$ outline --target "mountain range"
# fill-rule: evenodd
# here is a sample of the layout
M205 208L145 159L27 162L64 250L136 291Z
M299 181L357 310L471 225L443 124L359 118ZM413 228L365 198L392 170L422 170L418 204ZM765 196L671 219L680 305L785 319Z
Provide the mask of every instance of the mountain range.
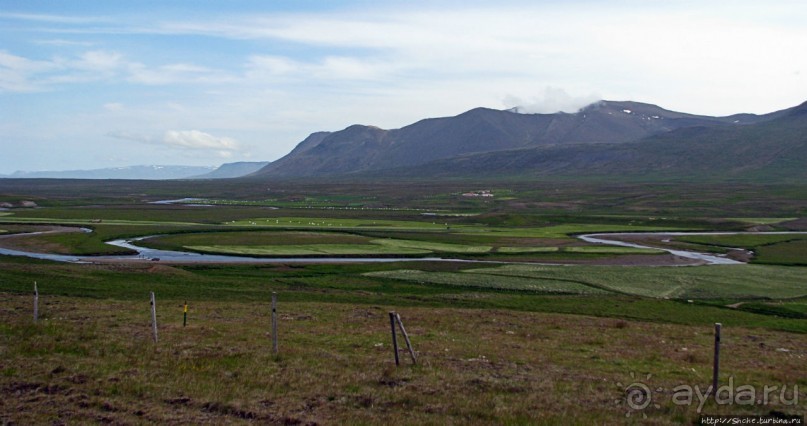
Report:
M522 114L519 108L504 110L477 108L452 117L425 119L399 129L387 130L372 126L354 125L340 131L312 133L285 156L274 162L243 162L223 164L219 167L161 166L138 166L88 170L37 172L17 172L0 178L141 179L216 179L246 177L254 179L351 178L359 179L406 178L504 178L555 177L563 179L710 180L807 181L807 102L798 106L762 115L744 114L716 117L671 111L652 104L626 101L598 101L574 113Z
M216 169L215 167L208 167L165 165L142 165L134 166L85 170L53 171L18 171L2 177L23 179L38 178L69 179L136 179L151 180L180 179L208 173Z
M654 105L636 102L601 101L581 109L577 113L523 114L516 109L500 110L477 108L453 117L425 119L399 129L386 130L371 126L354 125L340 131L313 133L286 156L266 166L251 176L270 178L295 178L335 176L380 177L569 176L627 176L669 178L714 178L761 177L797 179L807 176L807 104L763 115L739 114L723 117L713 117L670 111Z
M223 164L219 167L199 166L151 165L132 166L86 170L56 171L18 171L8 175L0 175L0 178L14 178L23 179L40 178L63 179L113 179L136 180L204 179L213 179L236 178L256 172L270 163L268 162L236 162Z

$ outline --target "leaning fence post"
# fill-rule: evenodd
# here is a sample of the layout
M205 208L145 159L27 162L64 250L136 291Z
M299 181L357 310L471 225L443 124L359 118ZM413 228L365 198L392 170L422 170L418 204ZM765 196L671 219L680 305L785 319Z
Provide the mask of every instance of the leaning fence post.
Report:
M395 326L395 317L396 315L394 311L390 311L389 314L391 328L392 336L393 348L395 357L395 361L396 365L400 364L398 352L398 347Z
M401 331L405 339L406 344L412 358L413 364L417 364L417 359L409 338L408 334L405 329L401 319L400 315L396 313L395 316Z
M278 345L277 322L277 296L276 292L272 292L272 329L273 351L276 356L278 353Z
M38 314L39 308L38 310L39 295L36 280L34 283L34 292L33 313L33 321L36 322L38 321Z
M154 291L150 293L151 301L151 313L152 323L153 339L156 344L158 341L157 320L156 319L156 303Z

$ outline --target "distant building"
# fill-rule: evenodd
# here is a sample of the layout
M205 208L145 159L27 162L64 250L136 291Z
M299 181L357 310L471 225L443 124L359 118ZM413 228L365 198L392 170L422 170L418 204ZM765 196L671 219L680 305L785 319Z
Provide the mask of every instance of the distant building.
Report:
M494 194L489 190L478 190L480 191L471 192L467 192L462 194L463 197L494 197Z

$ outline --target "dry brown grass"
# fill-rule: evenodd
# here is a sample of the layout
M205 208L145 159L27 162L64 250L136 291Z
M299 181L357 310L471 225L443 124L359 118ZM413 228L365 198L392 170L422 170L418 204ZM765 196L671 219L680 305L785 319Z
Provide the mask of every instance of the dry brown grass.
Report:
M697 418L696 406L677 406L671 402L671 389L680 384L707 386L711 379L712 329L568 315L433 308L398 308L419 356L419 365L413 367L405 351L401 351L402 366L393 366L387 312L396 308L388 306L308 303L284 303L280 294L280 356L272 355L268 305L227 302L190 302L189 326L182 328L182 301L158 300L159 344L151 343L148 298L141 303L60 297L43 298L43 321L31 325L31 296L0 294L0 421L27 424L100 422L121 424L242 423L319 424L501 424L505 423L612 424L637 421L654 424L676 424ZM807 403L807 338L802 335L756 329L723 328L723 377L733 376L735 384L800 386L799 405L718 406L707 403L706 413L767 413L772 410L804 414ZM632 410L625 404L625 386L640 380L654 389L653 404L643 411Z

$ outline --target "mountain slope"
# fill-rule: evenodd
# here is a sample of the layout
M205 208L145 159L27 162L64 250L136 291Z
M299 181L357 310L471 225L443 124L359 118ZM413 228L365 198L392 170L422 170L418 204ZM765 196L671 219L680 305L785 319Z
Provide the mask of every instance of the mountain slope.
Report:
M691 126L718 127L733 127L763 122L776 118L780 113L762 115L742 114L726 117L708 117L669 111L654 105L635 102L600 101L573 114L520 114L516 112L477 108L454 117L426 119L400 129L385 130L370 126L355 125L338 132L312 134L289 154L257 172L254 176L281 177L302 177L352 174L393 168L417 166L434 161L471 154L560 145L625 143Z
M400 168L378 173L388 176L419 176L436 177L461 176L604 176L719 180L740 178L758 180L807 179L807 102L797 107L777 113L772 119L742 126L701 126L687 127L648 137L634 142L618 144L589 144L559 145L467 155L432 162L412 168Z
M216 179L235 178L248 175L257 171L269 164L269 162L235 162L233 163L227 163L223 164L214 170L201 175L191 177L190 179Z

